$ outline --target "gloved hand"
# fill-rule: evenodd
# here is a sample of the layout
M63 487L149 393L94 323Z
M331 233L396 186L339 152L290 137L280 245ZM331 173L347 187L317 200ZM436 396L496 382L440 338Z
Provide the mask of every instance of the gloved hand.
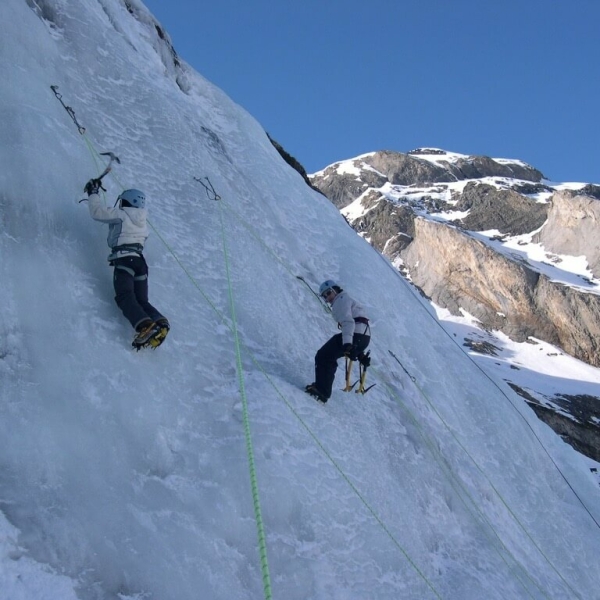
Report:
M84 188L84 192L86 192L89 196L93 194L97 194L102 187L101 180L99 179L90 179L86 184Z
M369 367L371 364L370 351L359 355L358 359L365 369Z
M348 343L343 345L343 348L344 356L348 358L353 361L356 361L358 358L358 353L354 347L353 344Z

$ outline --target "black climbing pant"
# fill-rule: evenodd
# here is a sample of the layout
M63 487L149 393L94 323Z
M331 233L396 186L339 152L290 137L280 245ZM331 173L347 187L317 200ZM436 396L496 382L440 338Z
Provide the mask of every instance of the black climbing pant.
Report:
M115 300L124 315L135 329L141 323L149 319L153 321L164 317L156 308L151 305L148 299L148 267L143 255L137 256L128 256L116 259L111 263L114 267L113 279L115 294Z
M315 385L325 398L331 397L333 382L334 382L338 359L344 356L342 337L342 333L335 335L326 342L317 352L315 356ZM363 334L354 334L353 339L353 345L357 354L362 353L368 347L370 340L370 336Z

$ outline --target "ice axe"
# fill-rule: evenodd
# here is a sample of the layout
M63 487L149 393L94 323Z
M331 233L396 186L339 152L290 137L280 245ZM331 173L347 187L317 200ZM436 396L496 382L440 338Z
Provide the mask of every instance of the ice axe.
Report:
M112 169L112 163L115 162L119 165L121 162L119 157L112 152L103 152L99 155L109 157L109 162L105 169L99 176L97 179L101 181Z
M109 161L103 172L95 179L99 182L111 171L113 162L120 164L121 162L118 156L112 152L103 152L99 155L109 157ZM100 190L107 191L100 182ZM87 200L85 198L78 201L80 203Z

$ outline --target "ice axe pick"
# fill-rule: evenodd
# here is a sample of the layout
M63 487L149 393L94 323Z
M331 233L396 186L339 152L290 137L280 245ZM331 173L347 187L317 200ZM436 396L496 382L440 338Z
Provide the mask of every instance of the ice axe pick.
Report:
M99 154L102 156L108 156L109 160L108 164L104 170L97 179L101 180L111 171L113 162L120 164L121 162L118 156L112 152L103 152Z

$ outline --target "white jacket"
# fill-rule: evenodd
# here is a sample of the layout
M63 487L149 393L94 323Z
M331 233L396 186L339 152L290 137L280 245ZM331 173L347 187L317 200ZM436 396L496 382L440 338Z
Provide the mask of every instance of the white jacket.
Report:
M356 333L366 333L368 330L368 326L362 323L356 323L354 319L358 317L367 318L364 307L353 299L344 291L336 295L331 304L332 316L338 323L341 329L342 335L342 344L352 343L355 329L359 328Z
M107 207L98 194L92 194L88 200L88 206L91 217L95 220L109 224L109 229L107 241L109 247L114 250L120 246L138 244L143 248L149 233L147 222L147 208L126 207L122 208L117 206L113 207ZM122 249L111 253L108 259L112 260L119 257L139 254L134 251Z

